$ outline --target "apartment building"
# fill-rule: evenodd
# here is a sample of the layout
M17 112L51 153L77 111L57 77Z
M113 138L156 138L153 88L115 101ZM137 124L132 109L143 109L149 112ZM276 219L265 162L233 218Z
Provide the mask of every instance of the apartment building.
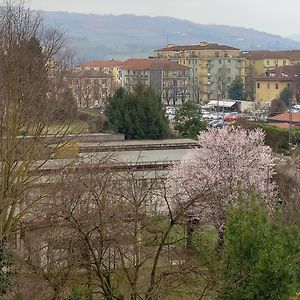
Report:
M299 100L300 82L300 64L294 65L277 67L273 70L269 70L262 74L255 77L256 89L255 97L256 101L266 102L270 102L275 99L278 99L283 89L287 87L291 87L294 93L293 98Z
M240 57L240 50L229 46L212 43L202 42L197 45L190 45L178 46L170 44L163 48L155 51L155 56L159 59L167 59L190 68L190 76L189 93L193 101L198 102L201 100L206 101L213 99L227 98L227 88L231 81L237 76L245 77L245 72L246 60Z
M128 91L133 91L136 85L141 83L143 85L152 87L157 95L161 97L162 102L166 105L180 105L187 100L191 98L188 91L190 75L190 68L168 60L148 59L129 59L121 64L121 85Z
M119 87L121 83L121 78L120 80L121 75L121 71L120 66L122 62L117 60L111 60L105 60L107 61L99 60L94 60L85 62L81 64L76 67L77 70L92 70L101 71L105 73L106 74L111 75L114 83L115 83L117 89Z
M103 72L92 69L80 70L77 69L68 76L69 85L77 102L79 107L98 107L103 108L105 104L108 97L111 96L112 90L112 76Z
M260 51L246 51L242 52L241 56L246 59L246 64L248 68L254 68L256 75L263 74L267 72L274 71L275 68L280 67L291 65L295 65L300 64L300 50L280 51L273 51L264 50Z

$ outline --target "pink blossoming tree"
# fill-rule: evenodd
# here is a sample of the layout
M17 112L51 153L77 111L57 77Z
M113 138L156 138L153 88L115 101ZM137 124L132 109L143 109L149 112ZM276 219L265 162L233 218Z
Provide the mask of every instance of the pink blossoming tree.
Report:
M226 222L226 208L237 203L240 192L247 200L252 193L256 193L258 199L265 202L268 207L271 208L276 197L275 184L271 177L274 175L274 160L272 157L271 148L264 144L264 133L260 130L248 131L238 127L225 127L220 129L210 129L206 132L201 133L198 138L199 148L189 151L178 165L174 166L169 174L167 182L168 196L170 204L170 209L173 219L192 218L204 224L210 224L215 225L221 236Z

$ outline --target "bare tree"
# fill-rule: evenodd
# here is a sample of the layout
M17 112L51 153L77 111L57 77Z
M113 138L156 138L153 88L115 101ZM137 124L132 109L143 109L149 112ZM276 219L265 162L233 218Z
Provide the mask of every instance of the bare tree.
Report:
M62 48L63 40L61 35L45 26L40 16L30 11L22 1L16 3L7 0L0 9L0 96L1 100L0 107L0 121L1 125L0 132L0 239L2 246L4 242L17 227L21 220L37 201L45 196L32 191L37 179L29 174L35 170L40 169L51 156L60 143L56 140L56 146L49 148L50 141L43 138L47 132L53 109L54 103L49 101L51 92L51 66L50 59L54 58Z

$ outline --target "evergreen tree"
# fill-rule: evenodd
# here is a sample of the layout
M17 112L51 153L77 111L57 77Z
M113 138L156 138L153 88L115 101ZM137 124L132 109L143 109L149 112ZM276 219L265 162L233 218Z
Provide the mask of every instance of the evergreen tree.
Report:
M245 98L244 83L241 77L239 76L237 76L232 82L229 87L228 92L229 98L235 100L244 100Z
M299 233L296 227L290 227L283 224L276 217L270 218L268 211L253 200L248 204L241 202L237 207L233 208L229 211L228 221L225 232L224 241L223 274L224 286L220 298L234 300L242 299L257 300L271 299L276 300L287 299L296 292L297 274L299 270L295 257L299 252Z
M110 98L105 112L108 129L121 133L124 133L126 138L139 139L159 139L167 137L169 132L168 121L165 116L163 106L159 97L157 97L152 89L139 84L135 89L133 93L129 93L122 89L117 90L114 96Z
M293 91L291 87L286 87L281 91L279 99L283 101L287 107L289 107L289 103L293 97Z
M175 127L179 132L182 136L187 137L194 139L196 139L200 131L205 129L205 123L202 117L201 109L194 103L190 101L186 101L182 106L175 116Z

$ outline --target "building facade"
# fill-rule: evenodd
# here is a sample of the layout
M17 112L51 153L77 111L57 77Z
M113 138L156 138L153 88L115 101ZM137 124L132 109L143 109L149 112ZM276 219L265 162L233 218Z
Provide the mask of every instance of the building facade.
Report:
M190 76L190 69L187 67L171 61L166 60L148 59L129 59L121 64L121 85L126 90L132 92L137 85L140 84L151 87L160 98L165 105L180 105L191 98L188 91Z
M297 65L284 66L278 67L273 70L269 70L255 78L256 90L255 97L256 101L265 102L269 102L280 97L280 93L287 87L290 87L293 92L293 99L299 100L300 82L300 65L296 64Z
M175 46L171 44L164 48L155 51L155 56L159 59L168 59L190 68L190 78L189 93L193 102L199 102L200 100L207 101L214 99L226 98L228 86L233 79L237 76L245 77L245 59L240 57L240 49L235 48L224 45L212 44L203 42L198 45Z
M106 61L98 60L94 60L92 61L88 61L81 64L76 67L77 70L92 70L101 71L108 75L112 76L113 82L114 84L118 86L116 88L120 87L121 82L121 78L120 80L121 75L121 71L120 66L122 62L117 60L110 60Z
M242 52L241 56L246 59L246 64L248 68L252 67L255 71L255 75L263 74L267 72L273 72L277 67L281 67L300 64L300 50L280 51L271 51L265 50L263 51L246 51Z
M104 108L107 99L112 93L112 76L107 74L102 71L92 70L79 70L77 69L68 77L69 85L78 104L78 106L83 108L94 107Z

